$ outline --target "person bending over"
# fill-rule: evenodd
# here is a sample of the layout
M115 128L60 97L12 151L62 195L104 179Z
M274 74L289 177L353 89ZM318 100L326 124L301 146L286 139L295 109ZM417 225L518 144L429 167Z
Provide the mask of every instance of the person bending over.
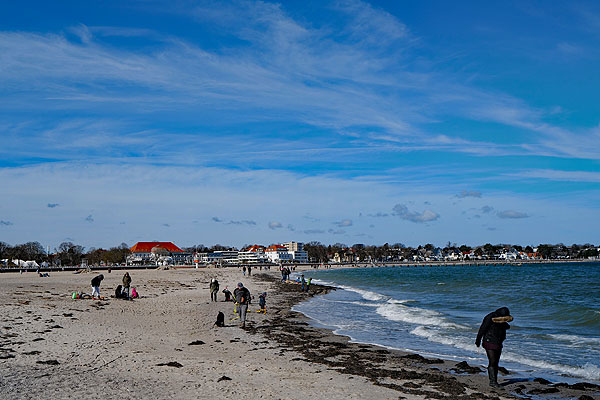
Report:
M497 381L499 362L503 346L503 342L506 338L506 331L511 328L509 324L513 319L507 307L502 307L491 313L487 314L484 318L480 327L478 333L475 343L478 348L483 343L483 348L485 349L488 360L488 373L490 386L498 388L500 386Z

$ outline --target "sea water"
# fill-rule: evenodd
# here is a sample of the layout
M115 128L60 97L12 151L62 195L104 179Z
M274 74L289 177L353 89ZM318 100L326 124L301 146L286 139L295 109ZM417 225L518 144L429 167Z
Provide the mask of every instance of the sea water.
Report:
M316 270L305 272L305 277L313 277L313 282L335 286L339 289L323 296L316 296L293 308L313 319L316 324L333 329L335 333L348 336L354 341L379 345L447 359L464 360L476 365L488 365L484 349L475 347L474 342L483 317L488 313L504 306L509 308L514 318L504 344L501 365L518 374L569 382L575 380L600 382L600 263L563 263L483 266L439 266L354 268L331 270Z

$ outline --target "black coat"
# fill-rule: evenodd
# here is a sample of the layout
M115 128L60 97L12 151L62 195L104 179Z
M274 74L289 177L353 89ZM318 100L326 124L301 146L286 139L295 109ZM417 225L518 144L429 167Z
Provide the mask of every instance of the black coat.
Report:
M101 282L103 279L103 275L99 275L95 277L91 280L91 286L95 287L99 287Z
M236 301L240 304L249 304L251 295L248 289L244 287L240 288L236 288L234 291L234 297ZM243 302L242 300L243 297Z
M497 323L493 322L492 319L498 317L510 316L509 308L503 307L485 316L479 329L476 341L477 346L481 345L481 341L495 344L501 347L503 342L506 338L506 331L511 328L507 322Z

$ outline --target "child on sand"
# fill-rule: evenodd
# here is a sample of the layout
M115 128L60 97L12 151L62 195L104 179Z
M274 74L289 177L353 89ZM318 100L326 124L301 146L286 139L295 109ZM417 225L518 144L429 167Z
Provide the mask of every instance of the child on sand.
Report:
M231 298L232 294L228 287L224 287L226 288L221 292L224 294L225 298L224 302L228 302L232 300Z
M256 312L261 313L261 312L265 314L266 314L266 300L267 292L263 292L260 296L259 294L259 303L260 309Z

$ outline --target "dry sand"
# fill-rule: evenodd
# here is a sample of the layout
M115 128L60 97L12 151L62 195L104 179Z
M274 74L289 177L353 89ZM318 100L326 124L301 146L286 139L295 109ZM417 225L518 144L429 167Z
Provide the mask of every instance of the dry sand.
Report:
M237 268L213 269L129 270L141 298L131 301L110 298L122 278L124 271L103 272L105 278L100 288L105 301L71 300L71 293L75 291L91 292L90 280L97 273L54 272L44 279L32 274L0 274L0 399L52 398L106 398L191 399L200 398L325 399L494 399L514 398L513 393L521 393L525 399L534 391L548 391L547 398L598 399L598 388L568 388L533 382L509 382L504 390L490 391L483 373L449 372L456 362L428 360L421 357L348 342L346 338L334 335L329 331L311 327L303 316L290 310L291 306L306 297L329 289L315 286L311 295L300 293L296 284L280 284L277 271L253 271L253 277L244 277ZM223 294L219 292L219 302L211 302L208 287L212 277L231 289L241 280L255 297L248 314L247 329L241 329L237 320L233 320L233 304L223 302ZM269 291L266 315L256 313L259 293ZM226 328L213 327L218 310L226 314Z

